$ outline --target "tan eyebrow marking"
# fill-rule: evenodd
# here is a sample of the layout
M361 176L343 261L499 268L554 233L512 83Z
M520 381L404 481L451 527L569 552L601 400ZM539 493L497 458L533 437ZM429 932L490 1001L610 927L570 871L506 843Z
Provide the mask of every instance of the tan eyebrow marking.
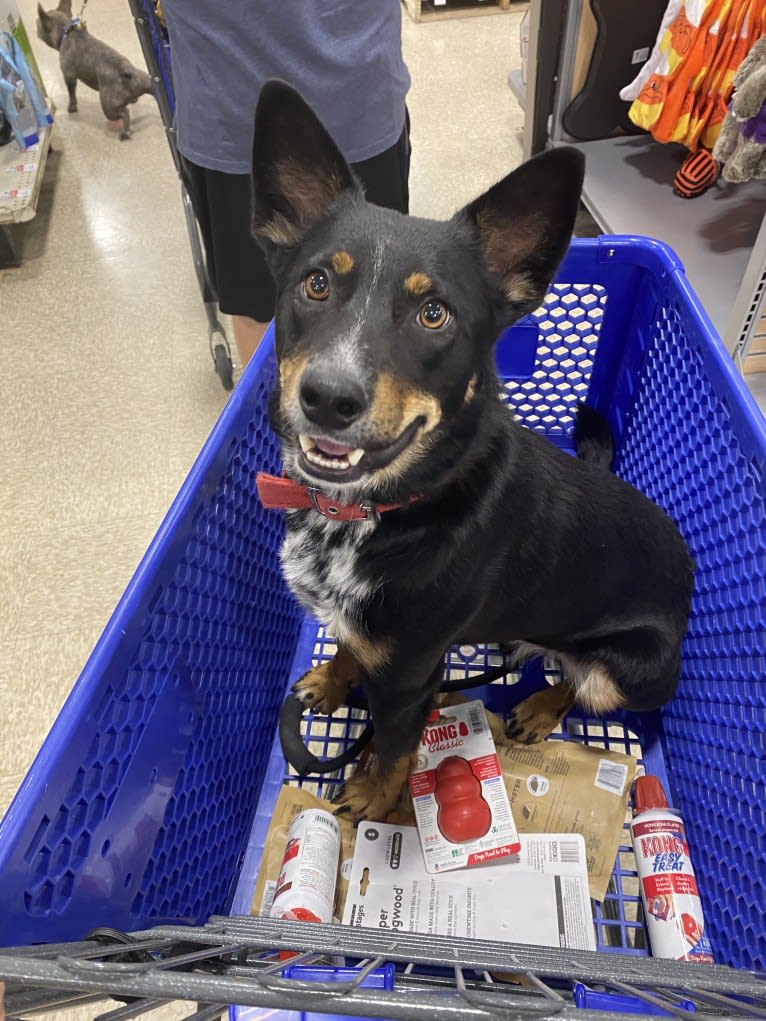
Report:
M333 267L338 274L345 274L351 271L354 265L354 261L347 251L339 251L332 255L331 260Z
M421 272L412 272L404 281L404 286L406 291L413 295L420 295L426 292L433 286L430 277Z

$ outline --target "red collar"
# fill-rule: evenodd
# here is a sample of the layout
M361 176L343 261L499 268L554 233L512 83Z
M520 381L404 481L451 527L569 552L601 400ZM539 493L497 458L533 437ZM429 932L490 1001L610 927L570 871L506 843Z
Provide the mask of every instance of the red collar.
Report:
M306 486L284 477L279 477L263 473L257 473L256 482L259 498L263 507L269 509L314 509L330 520L346 521L370 519L377 519L381 513L400 508L404 505L398 503L384 504L373 504L366 502L347 504L332 500L314 487ZM414 502L419 497L411 497L408 503Z

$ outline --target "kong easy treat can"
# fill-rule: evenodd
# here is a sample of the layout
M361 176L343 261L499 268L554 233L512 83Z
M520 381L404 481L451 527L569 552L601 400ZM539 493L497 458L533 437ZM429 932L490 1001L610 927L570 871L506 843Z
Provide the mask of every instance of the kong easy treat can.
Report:
M683 821L675 811L669 808L666 796L659 779L654 776L643 776L636 779L634 791L635 804L631 833L650 943L653 956L704 963L714 963L711 945L704 931L704 918L695 875L691 862Z
M340 845L340 829L336 819L324 810L310 809L300 813L291 824L270 913L271 918L285 919L309 922L328 923L332 922Z

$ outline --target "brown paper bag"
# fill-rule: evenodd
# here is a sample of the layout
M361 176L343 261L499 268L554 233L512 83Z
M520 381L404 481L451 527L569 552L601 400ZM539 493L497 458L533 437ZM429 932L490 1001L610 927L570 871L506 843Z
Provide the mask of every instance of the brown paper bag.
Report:
M286 846L288 831L295 817L305 810L315 808L333 812L335 808L331 804L298 787L286 784L281 789L276 803L264 846L258 877L251 905L251 915L267 914L270 907ZM348 878L352 861L356 835L353 825L341 816L337 818L341 833L341 842L335 898L334 916L338 919L342 917L348 885Z
M509 744L498 746L497 751L516 826L520 833L582 833L586 843L590 893L593 900L602 901L605 896L626 820L629 794L638 762L631 756L581 744L573 741L548 740L527 746Z

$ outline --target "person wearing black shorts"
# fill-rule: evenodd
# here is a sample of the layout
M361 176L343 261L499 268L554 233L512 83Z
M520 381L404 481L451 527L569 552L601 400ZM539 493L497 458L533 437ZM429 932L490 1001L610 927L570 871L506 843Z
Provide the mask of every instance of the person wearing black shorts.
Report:
M410 79L401 54L401 0L254 0L163 0L173 71L177 145L182 156L185 179L204 244L209 279L222 311L230 315L240 362L244 366L259 343L274 312L274 286L260 249L250 234L250 166L254 112L260 88L268 78L281 78L299 90L327 127L364 186L369 201L407 213L410 153L409 124L405 102Z

